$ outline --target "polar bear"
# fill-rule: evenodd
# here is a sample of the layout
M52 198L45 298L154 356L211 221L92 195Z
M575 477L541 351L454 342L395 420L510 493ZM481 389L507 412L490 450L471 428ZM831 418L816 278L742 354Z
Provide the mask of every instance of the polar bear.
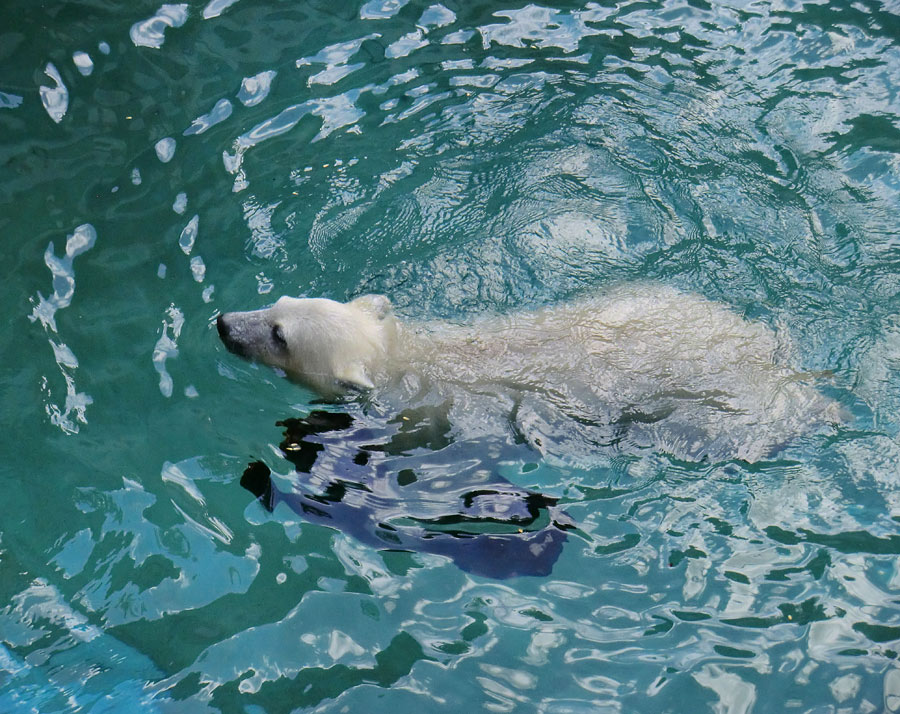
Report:
M234 354L282 369L285 374L328 399L361 391L384 403L450 402L464 432L514 432L541 452L656 449L681 459L740 459L753 462L771 456L794 437L839 420L840 408L811 385L809 375L797 372L791 364L790 345L762 321L748 321L724 305L662 284L640 283L617 286L600 295L536 310L481 317L464 322L408 322L397 319L386 296L366 295L346 303L320 298L281 297L274 305L257 311L220 313L216 325L223 343Z
M371 390L387 381L388 377L398 366L396 352L398 325L389 300L381 295L366 295L345 304L324 298L305 298L281 297L273 306L260 310L219 314L216 325L221 339L230 351L243 357L281 369L289 377L327 398L332 398L351 390Z

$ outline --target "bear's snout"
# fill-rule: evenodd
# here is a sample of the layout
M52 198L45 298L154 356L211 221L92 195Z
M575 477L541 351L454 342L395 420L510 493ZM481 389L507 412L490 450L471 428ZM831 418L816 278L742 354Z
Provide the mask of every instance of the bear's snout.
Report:
M220 313L217 318L216 324L218 333L222 341L227 343L229 336L229 328L223 313Z
M247 353L245 346L242 342L235 339L232 334L232 327L228 320L227 313L220 313L217 318L216 323L218 333L221 341L229 351L239 356L246 357Z

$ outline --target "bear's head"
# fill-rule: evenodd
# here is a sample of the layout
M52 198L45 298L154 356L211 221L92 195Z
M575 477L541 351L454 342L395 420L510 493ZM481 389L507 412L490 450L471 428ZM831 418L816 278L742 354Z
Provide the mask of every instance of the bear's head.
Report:
M283 297L270 307L254 311L222 313L217 318L218 334L229 351L245 358L281 369L292 379L327 397L333 397L354 389L372 389L385 377L390 353L396 338L396 323L389 299L379 295L364 295L346 304L323 298L301 298Z

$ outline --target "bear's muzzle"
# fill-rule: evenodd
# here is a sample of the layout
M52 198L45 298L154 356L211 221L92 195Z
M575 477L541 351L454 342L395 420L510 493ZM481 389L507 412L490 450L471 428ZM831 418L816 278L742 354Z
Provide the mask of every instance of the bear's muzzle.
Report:
M230 319L231 313L220 313L217 318L216 325L220 339L226 348L231 352L241 357L248 358L251 356L244 341L236 338L234 327Z

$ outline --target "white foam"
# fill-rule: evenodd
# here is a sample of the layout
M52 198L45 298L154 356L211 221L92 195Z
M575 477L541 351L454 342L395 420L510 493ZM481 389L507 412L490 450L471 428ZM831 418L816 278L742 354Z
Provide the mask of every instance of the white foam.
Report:
M94 65L90 56L85 51L77 51L73 53L73 61L80 73L84 76L88 76L92 73Z
M176 146L176 140L170 137L165 137L157 142L154 147L159 160L164 163L168 163L174 155Z
M95 229L89 223L77 227L67 239L64 256L55 255L54 244L50 243L44 255L44 260L52 275L53 294L46 298L41 293L37 293L37 302L28 318L33 322L40 322L46 332L57 334L56 312L70 305L74 295L75 285L73 259L89 250L95 244L97 236ZM47 399L45 408L52 422L66 433L77 433L79 429L78 423L86 424L85 409L94 401L88 394L77 391L72 373L79 365L76 355L64 342L49 337L48 341L66 385L66 397L62 407L51 400L51 391L48 379L44 377L42 387Z
M54 81L55 86L50 86L40 85L39 90L42 103L48 114L54 122L59 123L63 118L67 112L69 95L68 90L64 84L58 71L53 63L48 63L45 68L44 72L50 79Z
M199 219L199 215L194 215L183 229L179 239L179 245L185 255L190 255L196 240L198 233Z
M268 95L270 91L272 82L277 74L275 70L269 70L257 74L251 77L244 78L237 96L244 106L254 106L262 102Z
M159 386L161 393L167 398L172 396L173 390L173 380L166 367L167 360L178 356L178 349L177 342L184 324L184 314L172 303L166 312L168 319L163 320L162 332L154 347L152 358L153 365L160 377Z
M187 194L183 192L178 193L172 206L172 210L178 214L183 214L185 211L188 203Z
M360 18L364 20L383 19L389 19L398 13L410 0L369 0L360 10Z
M183 132L183 136L195 135L202 134L213 126L223 121L229 117L233 110L233 106L229 100L223 98L218 101L210 112L194 119L190 127Z
M211 19L220 16L225 10L239 1L240 0L211 0L205 7L202 14L204 19Z
M8 93L0 92L0 109L9 108L15 108L21 105L23 101L23 96Z
M132 25L130 29L130 37L135 46L154 48L160 48L164 42L166 29L172 27L180 27L186 22L188 15L188 6L185 2L180 4L163 4L155 15Z

